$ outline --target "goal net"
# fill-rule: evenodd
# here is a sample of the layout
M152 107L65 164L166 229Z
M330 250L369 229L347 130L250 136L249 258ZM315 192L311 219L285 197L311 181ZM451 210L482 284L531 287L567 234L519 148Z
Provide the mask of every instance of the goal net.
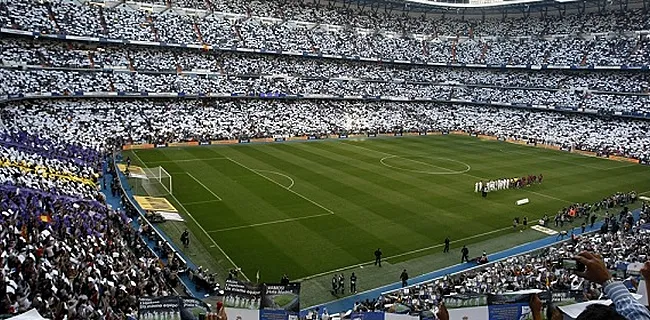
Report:
M173 194L172 181L172 177L165 169L159 166L160 167L146 168L142 168L144 175L139 175L137 176L131 175L128 180L134 195L163 196Z

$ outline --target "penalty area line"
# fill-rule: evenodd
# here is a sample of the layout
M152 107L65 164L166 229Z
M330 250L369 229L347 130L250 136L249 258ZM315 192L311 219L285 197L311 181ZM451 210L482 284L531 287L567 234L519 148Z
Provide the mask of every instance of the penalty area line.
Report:
M239 266L234 263L234 262L228 255L216 242L204 228L201 224L200 225L193 216L177 198L173 194L169 194L179 205L199 228L207 237L211 241L212 245L211 244L210 248L217 248L223 255L235 268L239 269ZM239 271L247 281L251 281L250 280L243 271Z
M219 202L222 200L216 199L211 199L213 200L196 201L183 203L186 205L194 205L210 203Z
M322 213L324 214L319 214L301 217L291 218L284 219L266 222L247 225L231 227L208 231L210 233L214 233L228 231L237 230L256 227L276 224L296 221L308 219L325 216L330 216L333 214L327 213Z
M332 215L335 213L332 210L327 208L315 201L297 192L290 188L279 183L278 182L243 164L238 161L228 157L227 159L236 164L269 181L296 195L322 209Z
M206 190L214 196L214 197L220 201L224 200L220 197L214 192L206 186L199 180L191 174L188 172L186 172L187 175L194 180Z
M287 187L285 188L289 189L292 188L295 184L295 183L294 179L287 175L276 171L266 170L258 169L254 169L255 171L260 172L265 172L281 176L286 178L289 179L290 183L291 184Z
M176 198L177 197L170 192L169 196L174 199L187 215L193 221L195 225L199 227L199 228L211 242L212 244L209 248L217 248L223 255L235 268L240 269L238 265L234 263L234 262L229 256L216 242L204 228L193 216L187 208ZM136 152L132 152L136 157L143 165L143 166L147 167L144 161L138 156ZM243 271L239 271L247 281L251 281L250 280Z

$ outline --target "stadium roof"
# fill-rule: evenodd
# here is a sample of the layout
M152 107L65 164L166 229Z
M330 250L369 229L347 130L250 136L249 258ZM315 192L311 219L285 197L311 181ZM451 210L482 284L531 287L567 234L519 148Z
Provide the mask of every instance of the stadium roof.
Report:
M495 7L514 6L546 3L550 2L543 0L460 0L456 1L452 0L405 0L406 3L412 2L426 5L443 7L456 8L484 8ZM572 2L576 2L581 0L556 0L551 2L565 3Z
M588 10L590 11L607 8L619 10L634 7L636 8L650 6L650 0L337 0L345 5L350 4L354 4L364 7L389 10L412 11L438 13L448 12L474 14L500 14L504 12L533 12L547 10Z

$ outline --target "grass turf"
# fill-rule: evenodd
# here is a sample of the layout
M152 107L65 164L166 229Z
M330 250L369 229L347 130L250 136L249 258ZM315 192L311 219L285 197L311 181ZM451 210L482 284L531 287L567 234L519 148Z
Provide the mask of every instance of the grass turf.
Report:
M470 243L511 233L512 218L527 216L532 222L546 214L552 215L564 206L577 202L592 202L619 191L635 190L641 193L650 190L650 170L644 166L494 141L482 141L469 136L446 136L406 137L391 139L355 139L331 141L155 149L126 152L135 162L142 161L147 167L162 166L173 175L174 196L169 199L180 208L197 240L223 270L231 266L231 259L252 280L260 270L261 281L276 282L286 272L293 280L372 260L374 249L381 247L385 257L397 263L428 254L429 250L410 253L415 250L440 244L447 235L460 243ZM544 173L544 183L523 189L492 192L485 200L474 192L474 184L477 180L519 176ZM524 206L515 206L514 201L528 197L531 202Z

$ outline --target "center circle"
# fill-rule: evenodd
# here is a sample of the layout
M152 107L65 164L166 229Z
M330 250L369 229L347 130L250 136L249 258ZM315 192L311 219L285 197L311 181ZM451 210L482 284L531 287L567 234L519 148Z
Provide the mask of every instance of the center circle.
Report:
M452 159L441 157L415 156L407 156L391 155L380 159L380 163L385 166L394 169L417 173L435 175L452 175L465 173L471 170L471 166L464 162ZM452 168L448 168L449 163L453 163ZM435 160L439 163L430 163L431 160ZM404 165L400 166L396 160L398 160ZM408 167L404 164L409 164L413 167ZM444 165L446 162L447 166Z

